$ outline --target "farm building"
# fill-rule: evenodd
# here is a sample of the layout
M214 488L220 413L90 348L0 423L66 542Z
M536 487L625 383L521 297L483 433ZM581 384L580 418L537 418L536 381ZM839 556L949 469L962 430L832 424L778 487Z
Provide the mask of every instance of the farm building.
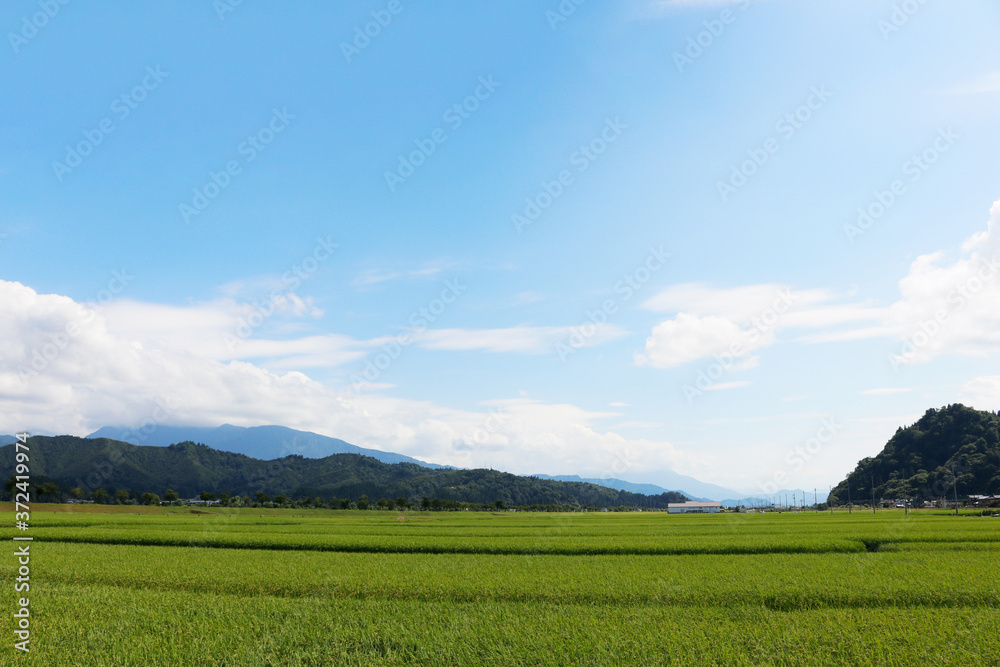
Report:
M715 513L721 511L721 503L717 502L689 501L682 503L668 503L668 513Z

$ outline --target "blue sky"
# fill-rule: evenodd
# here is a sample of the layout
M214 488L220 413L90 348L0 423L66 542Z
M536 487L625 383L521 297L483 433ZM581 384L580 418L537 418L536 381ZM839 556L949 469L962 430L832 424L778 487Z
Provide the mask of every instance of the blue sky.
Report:
M2 9L0 152L1 429L84 434L104 425L280 423L446 464L655 481L667 469L749 491L782 474L783 486L826 487L928 408L961 401L982 409L1000 409L1000 281L991 262L1000 243L1000 124L1000 7L988 1L702 2L467 3L365 2L337 8L223 1L173 4L8 2Z

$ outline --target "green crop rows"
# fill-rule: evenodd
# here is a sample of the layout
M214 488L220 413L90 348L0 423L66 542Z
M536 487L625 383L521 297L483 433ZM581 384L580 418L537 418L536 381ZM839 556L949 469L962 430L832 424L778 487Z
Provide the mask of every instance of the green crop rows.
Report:
M952 517L939 513L774 514L671 516L663 513L603 514L296 512L193 514L179 510L141 514L34 512L32 530L32 654L16 657L18 663L44 665L566 665L941 665L1000 664L1000 521L989 517ZM8 658L13 652L10 614L5 614ZM6 581L13 580L13 558L2 560ZM3 593L7 610L14 607L12 584Z

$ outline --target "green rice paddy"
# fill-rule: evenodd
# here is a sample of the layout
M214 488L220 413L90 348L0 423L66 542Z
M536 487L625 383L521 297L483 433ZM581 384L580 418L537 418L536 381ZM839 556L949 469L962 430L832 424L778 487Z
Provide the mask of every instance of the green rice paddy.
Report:
M1000 665L1000 518L947 516L944 512L804 513L680 516L663 513L588 514L263 510L244 511L89 507L75 512L38 511L62 506L33 507L31 576L32 650L27 656L14 651L13 616L5 611L3 664L87 665ZM4 610L15 610L15 557L0 559L5 576ZM2 530L9 545L16 531Z

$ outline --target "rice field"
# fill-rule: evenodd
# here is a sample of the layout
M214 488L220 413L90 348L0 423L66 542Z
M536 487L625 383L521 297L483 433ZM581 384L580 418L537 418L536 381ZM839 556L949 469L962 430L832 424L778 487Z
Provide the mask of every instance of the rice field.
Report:
M947 516L942 512L804 513L680 516L661 513L587 514L262 510L191 512L182 508L89 507L71 512L38 511L68 506L34 506L31 582L32 653L14 656L17 664L66 665L935 665L1000 664L1000 518ZM5 609L14 609L15 558L3 559ZM13 653L12 615L5 612L6 657ZM15 530L4 528L8 545Z

